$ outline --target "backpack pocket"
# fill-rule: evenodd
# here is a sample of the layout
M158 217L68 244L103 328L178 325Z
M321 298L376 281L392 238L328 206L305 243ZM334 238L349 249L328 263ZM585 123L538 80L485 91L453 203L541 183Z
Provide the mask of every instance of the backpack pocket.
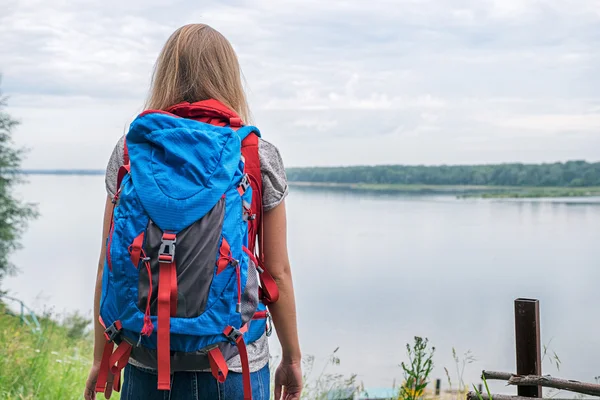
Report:
M245 288L241 300L241 311L242 325L245 324L253 318L258 306L258 292L259 286L258 272L255 264L251 258L244 252L243 258L247 261L247 276Z
M218 251L220 243L223 221L225 213L225 199L221 199L205 216L177 234L175 246L176 250L174 256L177 280L177 308L176 317L185 318L192 318L200 316L206 309L211 285L215 270L215 255ZM163 232L154 222L150 221L146 230L145 251L150 260L151 278L145 268L141 268L139 272L138 293L138 308L144 312L148 301L149 287L151 282L152 288L150 300L150 315L157 315L157 303L159 280L159 254L162 242Z

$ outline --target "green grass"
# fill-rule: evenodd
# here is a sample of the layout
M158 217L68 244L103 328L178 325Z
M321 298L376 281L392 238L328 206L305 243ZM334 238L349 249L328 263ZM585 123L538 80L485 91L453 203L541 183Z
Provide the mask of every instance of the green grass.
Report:
M40 318L41 332L35 333L16 316L7 314L3 305L0 301L0 400L60 400L82 399L83 390L91 362L93 341L91 335L83 333L88 325L84 318L76 315L66 319L61 325L48 317ZM324 400L349 397L355 393L366 393L362 383L357 382L356 375L345 376L334 371L340 363L336 348L328 357L322 370L314 370L315 357L308 355L303 360L304 385L302 399L311 400ZM465 398L467 386L462 380L465 365L473 361L469 352L465 353L465 359L462 364L462 371L459 371L459 360L453 348L453 354L457 369L459 389L456 399ZM408 391L401 392L398 386L398 400L411 400L434 399L432 388L421 395ZM278 362L278 358L271 358L271 387ZM429 380L428 371L421 385L423 389ZM410 350L408 354L409 363L415 361ZM119 393L113 393L111 399L119 400ZM444 368L451 388L449 370ZM97 399L103 399L104 395L98 394ZM406 376L403 386L410 380Z
M426 194L441 195L445 194L450 195L454 195L464 198L476 197L481 198L536 198L577 197L600 196L600 187L519 187L509 186L437 185L411 185L395 184L329 183L307 182L290 182L290 186L302 188L337 190L345 190L367 192L417 194L426 195Z
M35 333L26 325L21 323L20 318L5 313L4 306L0 303L0 400L18 399L58 400L82 399L85 382L91 365L92 349L92 339L88 336L73 337L73 331L47 318L40 318L41 333ZM112 399L119 399L118 394L113 394Z
M47 317L38 318L42 328L41 332L35 333L16 316L7 313L4 305L0 301L0 400L68 400L82 399L85 384L91 363L93 351L93 338L88 334L83 333L89 322L82 317L76 315L65 320L62 325ZM355 392L359 389L354 375L347 377L327 371L328 367L336 367L340 362L335 350L330 356L324 369L314 377L312 373L314 357L308 355L303 361L305 383L302 399L313 400L329 398L328 393L339 391ZM271 359L272 379L278 363ZM119 393L113 392L111 399L119 400ZM104 399L104 394L98 394L97 399Z

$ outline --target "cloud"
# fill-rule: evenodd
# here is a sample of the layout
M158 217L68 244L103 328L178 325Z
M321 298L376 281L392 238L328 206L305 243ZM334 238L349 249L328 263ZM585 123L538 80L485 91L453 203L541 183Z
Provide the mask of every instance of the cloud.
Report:
M597 0L558 1L508 0L374 0L366 4L362 1L272 0L210 2L174 1L72 1L6 0L0 20L0 67L3 91L10 95L11 111L23 121L17 132L18 141L32 148L25 166L103 168L115 142L140 108L147 92L153 65L160 48L173 30L188 22L207 22L228 36L240 56L255 121L267 139L279 146L287 165L325 165L377 163L457 163L514 161L536 162L578 158L596 159L600 121L600 81L596 72L600 66L600 37L597 33L600 11Z

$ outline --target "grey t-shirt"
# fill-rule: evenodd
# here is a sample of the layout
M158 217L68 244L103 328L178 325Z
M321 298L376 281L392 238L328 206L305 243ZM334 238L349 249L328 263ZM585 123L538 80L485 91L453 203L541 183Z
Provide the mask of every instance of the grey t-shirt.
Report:
M262 192L263 211L265 212L274 208L281 203L288 193L288 189L287 180L283 163L281 156L277 148L272 144L262 139L259 139L259 155L263 185ZM115 193L116 189L117 179L118 172L123 163L124 137L121 137L114 149L109 160L106 170L105 181L107 193L112 197ZM269 359L269 355L268 338L264 334L260 339L252 343L247 346L250 370L252 372L258 371L266 365ZM236 372L241 372L241 365L239 355L228 361L229 370ZM148 368L132 359L130 359L130 363L137 366Z

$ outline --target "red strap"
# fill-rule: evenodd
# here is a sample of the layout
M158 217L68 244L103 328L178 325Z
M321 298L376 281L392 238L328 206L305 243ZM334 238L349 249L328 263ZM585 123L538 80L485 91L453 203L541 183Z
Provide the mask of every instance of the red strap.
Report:
M231 118L240 118L237 114L222 103L215 99L210 99L206 100L200 101L194 103L184 102L174 105L167 109L166 111L184 118L188 118L215 125L225 126L228 122L229 124Z
M239 128L242 126L242 122L241 118L237 117L233 117L229 119L229 120L231 128Z
M104 392L105 390L108 378L108 375L110 368L109 360L113 352L114 347L114 343L107 341L105 344L101 362L95 389L97 393L98 392Z
M253 191L252 207L257 211L253 226L257 227L249 230L249 234L248 243L249 251L246 251L252 258L255 264L262 270L260 274L261 290L264 304L270 304L278 301L279 295L277 284L270 273L266 269L264 265L263 236L263 218L262 195L262 176L260 170L260 161L254 151L258 149L258 137L255 135L250 135L245 139L254 138L246 145L248 150L244 153L244 147L241 149L246 159L246 168L249 172L250 181ZM255 242L258 242L258 249L255 249ZM257 250L258 258L254 256Z
M126 365L129 359L132 347L128 342L122 341L115 351L110 357L109 361L110 369L111 373L115 375L120 374L120 372Z
M117 392L120 392L121 386L120 382L121 380L121 375L119 372L114 378L113 386L113 390Z
M252 389L250 375L248 356L246 345L243 336L240 336L236 342L240 356L241 365L242 367L242 373L244 392L244 400L252 400Z
M176 234L172 233L163 233L162 238L166 240L176 240Z
M126 174L130 172L130 159L127 145L126 140L126 138L124 138L123 149L123 164L120 168L118 172L117 181L117 193L119 189L122 181L122 180Z
M154 327L152 321L150 317L151 307L151 301L153 290L153 283L152 278L151 265L148 259L144 250L142 249L141 253L145 260L144 264L146 268L148 279L148 292L146 305L146 309L144 315L144 324L142 329L141 334L148 337L153 333Z
M256 311L252 318L254 320L266 319L267 317L267 311Z
M252 400L252 390L249 365L248 356L246 345L243 337L243 333L247 332L248 326L246 323L239 331L239 336L235 339L238 350L240 356L240 360L242 368L242 375L244 391L244 400ZM234 328L232 326L228 326L223 332L229 339L231 334L234 332Z
M212 374L219 383L224 383L227 377L228 373L228 367L222 353L218 347L209 351L209 361L211 369Z
M217 275L224 271L227 267L231 261L231 250L230 246L224 236L219 250L219 257L217 261Z
M128 163L127 165L121 166L118 171L117 182L117 193L119 192L123 178L130 172L130 166Z
M157 315L158 321L157 334L158 390L170 390L170 333L171 291L172 263L160 263L159 270L159 277Z
M128 149L126 141L126 138L124 138L124 144L123 163L124 165L128 165L130 164L130 160L129 156Z
M177 234L164 232L162 236L162 244L171 247L168 252L159 254L158 260L161 265L165 264L170 266L168 268L170 276L170 281L168 287L170 299L170 316L175 317L177 312L178 289L177 288L177 273L174 256L174 248ZM165 241L172 241L172 243L165 244ZM159 291L161 287L161 285L159 281ZM160 271L159 276L160 278Z
M244 247L243 248L244 251L261 271L259 275L263 297L263 303L268 304L274 303L278 301L279 295L277 284L273 277L257 258L252 254L248 248Z
M262 175L260 166L259 149L259 139L257 135L253 133L247 136L242 142L242 154L244 158L244 168L250 179L250 184L253 192L251 209L256 211L255 219L249 224L248 241L248 248L254 253L260 226L262 219Z
M130 254L130 258L133 264L137 269L138 267L141 255L144 238L144 232L142 232L134 239L129 249Z
M244 246L242 246L242 250L246 253L252 262L254 263L255 267L259 267L257 258L256 257L251 251L250 249ZM261 268L262 270L262 267Z
M178 290L177 279L177 273L176 269L175 262L170 263L171 278L170 307L170 313L171 317L175 317L177 313Z
M263 301L265 304L269 304L277 302L279 298L279 293L276 281L274 279L265 267L263 273L260 274L260 278L262 290L264 296Z

